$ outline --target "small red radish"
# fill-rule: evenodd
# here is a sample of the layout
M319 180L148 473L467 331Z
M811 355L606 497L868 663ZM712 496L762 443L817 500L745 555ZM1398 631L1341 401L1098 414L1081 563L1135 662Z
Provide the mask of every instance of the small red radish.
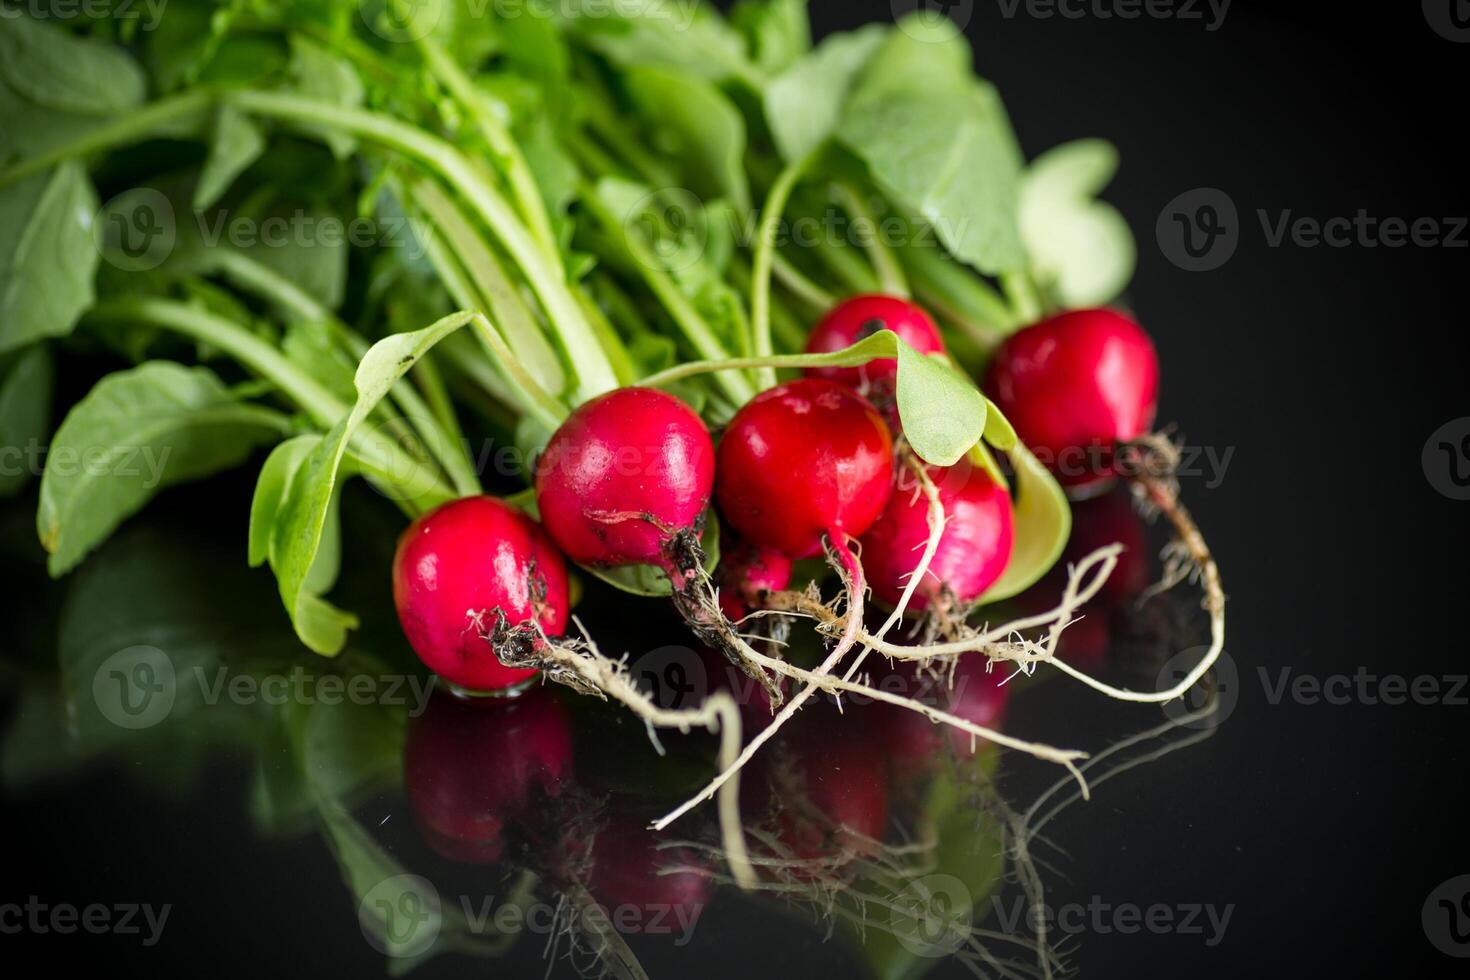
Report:
M404 785L409 807L425 841L440 855L461 863L494 863L503 857L507 826L532 821L538 801L558 796L571 773L573 753L572 725L559 700L547 690L535 689L509 703L471 701L436 692L422 715L410 722L404 749Z
M400 538L393 566L393 594L401 625L413 649L430 669L446 680L471 692L502 692L528 680L536 671L504 666L486 635L501 621L514 627L534 620L552 637L564 632L569 608L567 572L562 558L538 525L522 512L495 498L480 496L455 500L417 518Z
M850 389L831 381L804 378L769 389L746 404L731 421L719 446L716 496L722 512L735 531L756 547L799 559L821 554L824 536L843 551L848 537L864 534L888 501L893 479L892 439L887 426L872 405Z
M881 294L858 295L839 303L813 328L806 346L806 353L827 353L842 350L883 329L890 330L922 354L944 352L944 345L939 329L927 312L913 303L895 296ZM870 388L886 386L890 392L897 375L897 359L883 357L858 367L836 368L807 368L806 376L837 382L866 393Z
M1016 332L1002 344L989 367L985 389L1013 425L1021 438L1057 475L1062 484L1078 489L1113 476L1113 453L1119 443L1136 439L1148 433L1155 416L1159 376L1157 354L1150 338L1134 320L1112 309L1085 309L1060 314Z
M928 570L916 589L908 608L923 611L941 599L958 605L957 612L973 603L1000 577L1010 558L1014 541L1014 521L1009 493L982 468L963 460L952 468L924 467L944 508L946 523ZM875 597L891 606L897 604L930 539L928 499L914 473L901 469L895 489L882 515L861 538L864 569Z
M751 609L759 607L762 593L786 589L790 582L792 573L792 561L778 551L757 548L730 532L722 540L722 550L718 573L721 611L730 619L737 620L747 616Z
M610 392L580 405L553 435L536 467L535 486L540 517L551 537L570 558L582 564L604 567L649 563L664 568L678 584L686 568L688 546L696 543L714 479L715 452L708 430L695 412L679 398L656 389L629 387Z

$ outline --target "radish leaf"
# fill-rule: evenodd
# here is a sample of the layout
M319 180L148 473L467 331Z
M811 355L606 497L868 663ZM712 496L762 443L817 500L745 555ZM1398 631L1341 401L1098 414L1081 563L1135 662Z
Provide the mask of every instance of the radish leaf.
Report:
M0 227L7 231L0 239L0 354L29 344L35 340L69 333L83 311L90 307L95 297L93 281L100 257L91 232L98 201L82 165L70 161L51 171L0 189Z
M838 125L843 107L858 72L888 35L889 27L873 24L852 32L832 35L823 41L815 50L790 66L768 85L763 96L765 118L784 161L793 162L803 158L828 138Z
M257 446L278 436L286 420L272 410L237 402L214 373L203 367L186 367L167 361L153 361L104 377L69 413L55 434L41 482L37 527L41 542L49 553L48 568L53 576L64 574L164 487L206 476L237 465Z
M941 358L921 354L906 343L898 343L897 403L905 437L918 455L927 462L939 466L951 466L979 441L985 429L989 403L972 383Z
M1002 577L981 597L984 602L998 601L1018 594L1031 586L1050 570L1062 553L1071 531L1071 511L1064 493L1052 475L1019 441L1008 454L1016 475L1016 484L1014 549Z
M1084 139L1054 147L1034 160L1024 175L1019 200L1019 225L1036 275L1066 308L1103 305L1115 299L1132 277L1136 258L1136 245L1125 220L1114 207L1095 198L1117 170L1117 153L1112 145L1103 140Z

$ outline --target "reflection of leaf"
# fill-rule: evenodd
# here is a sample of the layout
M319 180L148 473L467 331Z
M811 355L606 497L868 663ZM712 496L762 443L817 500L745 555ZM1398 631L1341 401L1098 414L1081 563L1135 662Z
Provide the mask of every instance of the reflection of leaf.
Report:
M54 371L49 351L41 344L24 353L9 364L0 364L0 452L7 453L0 461L0 498L19 492L32 474L27 468L32 444L39 448L49 433L49 427Z
M1100 306L1115 299L1131 278L1135 261L1135 242L1124 218L1110 205L1095 198L1117 170L1117 152L1110 143L1090 138L1065 144L1041 154L1028 168L1021 188L1019 216L1021 231L1038 278L1053 291L1064 307Z
M1071 528L1071 511L1064 493L1048 470L1022 444L1018 443L1008 453L1016 473L1015 546L1003 576L981 597L984 602L998 601L1020 593L1040 579L1056 562L1065 547Z

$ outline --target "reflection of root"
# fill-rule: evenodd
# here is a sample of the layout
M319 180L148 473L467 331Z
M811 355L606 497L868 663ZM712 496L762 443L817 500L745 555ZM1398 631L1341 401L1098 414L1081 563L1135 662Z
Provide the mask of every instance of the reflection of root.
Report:
M686 733L698 726L721 736L720 766L731 774L718 803L723 840L737 881L752 881L738 814L738 785L733 766L742 739L738 706L726 692L715 692L696 709L667 709L659 706L629 678L625 660L613 660L602 654L578 620L573 619L583 636L583 640L564 639L554 642L547 638L535 621L510 628L502 615L489 638L499 658L509 666L541 669L549 679L587 694L617 700L645 721L651 741L660 754L664 751L656 735L655 728L673 728Z

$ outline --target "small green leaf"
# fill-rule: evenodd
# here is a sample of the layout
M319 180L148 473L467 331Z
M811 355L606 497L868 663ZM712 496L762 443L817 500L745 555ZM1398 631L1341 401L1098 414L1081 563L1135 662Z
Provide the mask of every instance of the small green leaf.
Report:
M258 567L272 558L272 549L277 521L294 477L323 439L320 435L306 434L286 440L275 447L265 461L258 476L252 502L248 535L248 562L251 567Z
M222 106L216 116L208 155L193 195L193 206L197 211L212 207L227 190L234 180L265 152L266 141L260 131L250 119L234 107L227 104Z
M1087 139L1056 146L1033 161L1024 176L1019 197L1019 225L1037 277L1067 308L1103 305L1116 299L1133 275L1137 248L1127 223L1114 207L1095 198L1116 172L1118 162L1115 147L1103 140Z
M764 113L774 141L783 159L789 163L802 159L828 138L838 125L844 105L859 71L886 38L890 28L872 23L853 32L830 35L814 50L790 66L769 83L763 95Z
M691 190L707 198L724 197L733 203L741 214L750 209L750 193L744 166L746 131L744 118L730 99L711 83L688 72L673 69L636 66L629 69L624 78L630 97L654 130L670 144L659 148L684 166L683 174Z
M905 343L898 343L897 405L905 437L918 455L927 462L941 466L951 466L979 441L986 427L988 402L969 380L960 374L941 357L921 354Z
M1063 552L1071 530L1071 512L1066 496L1049 471L1022 444L1017 443L1008 455L1016 474L1015 545L1009 562L1001 577L981 599L985 602L998 601L1018 594L1031 586L1049 571Z
M364 88L360 77L352 65L323 46L299 34L292 34L290 38L291 54L289 69L293 86L303 94L345 107L354 108L361 106L364 99ZM357 139L338 131L325 130L321 135L337 159L347 159L356 151Z
M42 478L37 526L41 542L50 554L48 567L52 575L62 575L164 487L199 478L240 464L255 447L280 435L281 417L273 411L237 402L214 374L204 367L191 368L166 361L154 361L106 377L73 407L54 436Z
M23 353L11 363L0 367L0 454L0 497L12 496L22 488L32 474L28 468L32 455L32 447L39 448L48 436L54 379L54 369L50 353L44 345L38 345Z
M72 160L51 171L0 189L0 227L6 230L0 238L0 354L25 346L36 340L69 333L95 298L93 281L100 257L91 230L98 203L92 186L80 163Z
M473 320L475 314L460 312L451 315L420 331L389 336L371 347L358 366L355 379L358 400L350 412L316 445L294 475L274 521L275 532L267 553L278 580L280 594L300 639L312 650L326 656L336 655L346 641L346 631L355 625L355 618L331 606L313 588L322 577L315 571L324 548L331 545L329 524L334 514L340 476L345 475L344 463L352 437L394 386L436 343ZM268 517L269 502L261 502L262 522ZM397 474L406 486L414 474ZM292 461L287 455L277 464L284 469ZM257 544L251 552L257 557L261 551Z
M807 0L740 0L730 12L730 23L747 37L751 58L760 69L767 72L775 72L783 70L807 53L811 46L811 33L807 10Z
M1010 422L993 402L987 401L987 410L983 438L993 447L1004 452L1010 452L1018 443L1018 436Z
M146 96L146 84L143 72L126 52L103 39L78 37L58 26L10 10L0 16L0 76L18 93L38 105L60 112L98 115L113 114L141 104Z

